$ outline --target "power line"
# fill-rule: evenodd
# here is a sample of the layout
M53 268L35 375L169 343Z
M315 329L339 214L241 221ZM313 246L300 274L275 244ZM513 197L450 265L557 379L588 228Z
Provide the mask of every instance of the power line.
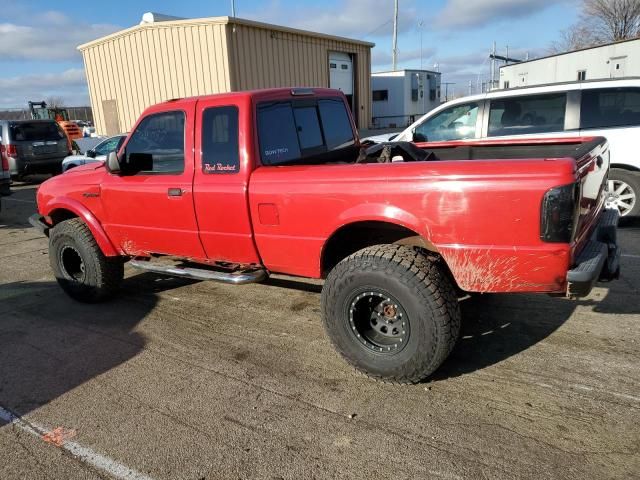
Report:
M377 27L369 32L363 36L363 38L367 38L368 37L374 33L387 25L393 21L393 19L389 19L389 20L381 24Z

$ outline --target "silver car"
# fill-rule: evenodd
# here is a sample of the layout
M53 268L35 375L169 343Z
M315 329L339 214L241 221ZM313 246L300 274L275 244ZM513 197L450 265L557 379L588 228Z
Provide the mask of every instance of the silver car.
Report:
M62 163L62 171L64 172L75 167L87 164L105 161L109 153L113 151L118 151L120 147L123 143L127 135L125 133L107 138L91 149L86 151L85 154L75 155L71 155L65 158Z

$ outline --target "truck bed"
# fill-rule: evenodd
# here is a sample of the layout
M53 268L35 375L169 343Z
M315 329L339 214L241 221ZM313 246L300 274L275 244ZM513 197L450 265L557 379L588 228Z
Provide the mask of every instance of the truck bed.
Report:
M433 154L429 160L465 160L516 159L553 158L571 158L579 160L605 141L602 137L584 138L524 140L463 142L419 143L416 146L427 152Z
M356 221L386 221L390 218L430 241L433 249L442 255L462 288L469 291L529 291L550 292L563 290L564 280L550 273L569 269L586 242L603 207L603 191L608 164L607 141L603 138L574 138L570 139L464 142L416 145L432 155L429 160L386 163L371 161L354 164L346 162L260 167L254 171L249 188L249 195L256 243L268 268L273 271L313 277L322 276L322 266L315 260L322 256L325 241L344 225ZM576 205L579 215L572 241L568 243L549 243L541 240L541 209L545 193L553 187L579 184L580 198Z

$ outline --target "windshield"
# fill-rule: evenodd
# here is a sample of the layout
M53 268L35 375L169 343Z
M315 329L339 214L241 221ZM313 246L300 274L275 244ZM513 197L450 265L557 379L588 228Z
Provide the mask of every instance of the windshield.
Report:
M14 123L10 125L10 138L15 141L55 141L63 139L65 135L56 122L50 121L52 122L32 122Z
M96 155L107 155L113 151L117 151L121 145L125 137L126 136L116 136L105 140L99 144L94 148Z
M346 105L340 98L311 98L277 102L268 102L257 105L258 132L262 165L277 165L301 163L321 163L334 161L355 147L355 139Z
M414 137L415 141L447 141L474 138L479 105L476 103L467 103L469 104L456 105L449 108L445 109L426 120L415 128Z

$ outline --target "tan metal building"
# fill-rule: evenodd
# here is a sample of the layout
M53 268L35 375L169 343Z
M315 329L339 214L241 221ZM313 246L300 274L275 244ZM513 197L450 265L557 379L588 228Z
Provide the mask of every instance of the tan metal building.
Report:
M268 87L309 86L341 88L351 102L358 127L365 128L371 124L371 96L370 83L372 43L229 17L213 17L141 24L79 46L84 62L97 133L108 135L128 131L142 111L148 106L168 99Z

